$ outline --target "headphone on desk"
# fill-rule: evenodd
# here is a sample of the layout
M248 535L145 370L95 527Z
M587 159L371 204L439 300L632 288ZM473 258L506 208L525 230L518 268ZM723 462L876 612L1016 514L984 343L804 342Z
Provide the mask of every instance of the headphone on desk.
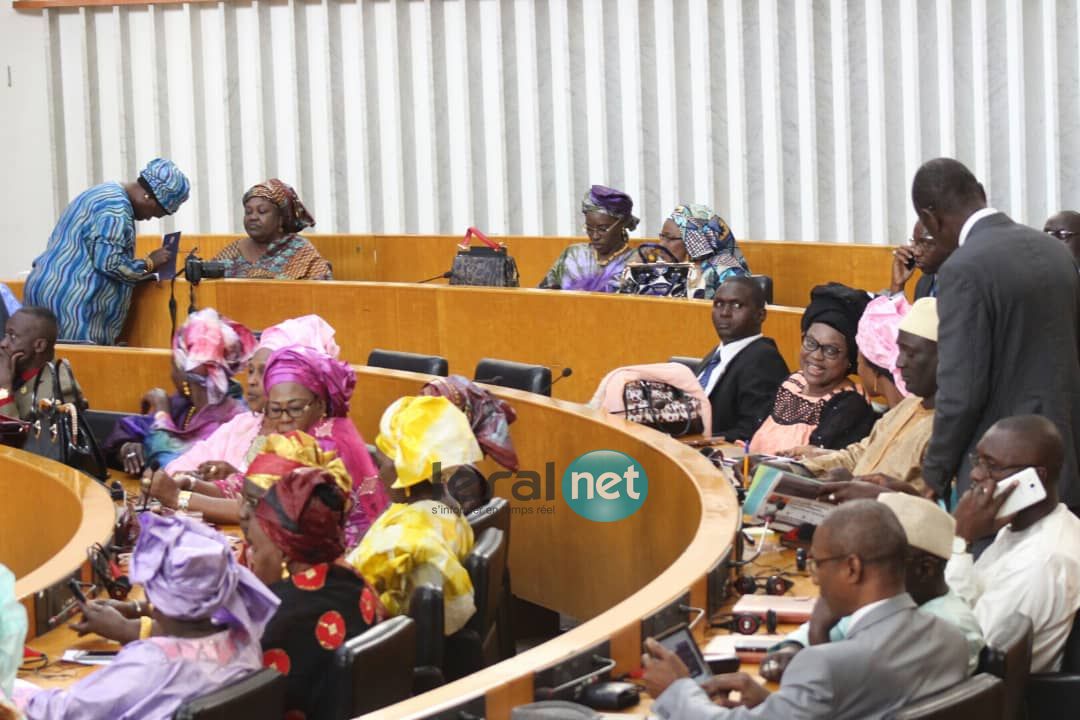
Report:
M768 634L776 634L778 622L776 611L772 610L767 610L764 619L759 615L748 613L729 614L729 619L710 622L710 627L729 630L733 632L745 635L751 635L756 633L764 623Z
M793 587L794 582L784 577L780 574L775 574L765 578L761 576L750 576L742 575L735 580L734 587L742 595L754 594L761 588L769 595L777 596L786 594Z

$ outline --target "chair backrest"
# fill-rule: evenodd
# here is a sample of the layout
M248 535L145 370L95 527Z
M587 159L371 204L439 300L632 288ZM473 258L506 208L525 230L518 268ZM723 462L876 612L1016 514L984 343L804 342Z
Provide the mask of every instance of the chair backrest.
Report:
M1004 697L1000 716L1009 720L1020 717L1023 708L1025 692L1030 671L1032 657L1033 635L1033 625L1028 617L1019 613L1014 613L1006 618L987 640L987 644L982 653L980 660L980 669L1002 679L1004 683Z
M414 589L410 598L409 615L415 622L416 644L413 685L415 695L444 684L445 635L444 604L442 589L429 585L422 585Z
M1064 647L1064 654L1061 671L1067 673L1080 674L1080 612L1074 618L1073 625Z
M1004 683L997 677L983 673L975 676L953 687L917 701L894 714L891 720L990 720L1001 717L1001 706L1004 696Z
M474 375L474 381L504 387L512 388L547 396L551 395L552 376L550 368L545 366L521 363L510 361L486 358L479 360Z
M673 356L669 358L668 362L673 363L677 363L685 366L691 370L691 372L696 372L697 369L702 361L702 358L698 358L685 356Z
M122 419L130 415L130 413L111 411L88 409L82 414L96 440L101 444L107 439L118 422Z
M765 296L765 300L767 304L773 304L773 281L771 277L767 275L750 275L751 279L757 283L762 290Z
M488 528L497 528L503 531L506 537L506 542L509 546L510 528L510 507L507 499L498 496L492 498L483 505L475 509L467 516L467 520L472 528L475 538L479 538Z
M444 377L448 375L448 359L439 356L419 354L407 352L378 349L373 349L368 357L367 366L413 372Z
M474 547L464 563L473 585L476 612L466 626L479 634L482 642L495 622L502 585L503 576L507 563L506 553L507 549L505 532L495 527L490 527L477 537Z
M415 622L409 616L396 616L374 626L365 632L348 640L335 651L331 683L335 718L352 718L409 698L413 689L413 673L417 647Z
M238 720L242 718L280 718L285 714L286 678L272 668L264 668L222 688L190 701L181 706L174 715L174 720Z

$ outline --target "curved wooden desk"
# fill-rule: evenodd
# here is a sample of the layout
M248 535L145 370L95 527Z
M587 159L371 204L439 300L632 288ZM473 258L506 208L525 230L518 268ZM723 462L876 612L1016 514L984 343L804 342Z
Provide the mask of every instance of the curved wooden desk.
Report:
M0 546L0 561L16 575L15 596L24 601L29 611L33 612L32 596L64 580L80 569L86 561L86 549L93 544L106 542L111 534L114 522L113 505L106 489L93 479L67 466L10 447L0 446ZM31 634L35 623L31 615Z
M336 328L343 359L363 364L373 348L380 348L438 355L449 359L450 372L472 377L477 361L487 357L551 366L555 375L566 366L574 373L553 387L554 396L587 403L605 374L618 366L666 361L672 355L701 357L718 344L711 320L711 303L705 301L554 291L370 283L228 280L204 282L197 287L198 307L210 307L257 330L288 318L316 311ZM124 338L133 347L166 348L170 345L169 288L151 283L137 287ZM798 367L801 309L770 306L763 331L775 339L790 367ZM186 307L188 285L178 281L176 289L180 307ZM60 357L69 353L67 348L59 349Z
M774 301L779 305L806 307L812 286L834 281L873 292L889 285L893 247L867 244L790 242L747 240L740 239L738 244L754 273L772 277L774 282ZM304 234L332 265L336 280L412 283L439 275L449 269L461 236L430 235ZM585 242L587 238L558 236L503 236L492 239L505 243L519 270L522 288L535 288L564 248L573 243ZM238 235L183 235L181 242L182 256L196 247L201 257L207 260L236 239ZM136 257L144 257L161 244L161 236L143 235L137 238ZM657 240L648 237L631 240L632 244ZM908 284L909 293L913 292L918 273Z
M377 718L421 715L483 695L488 719L506 718L511 707L533 700L534 673L606 641L619 671L631 670L640 660L641 620L689 591L691 606L707 606L707 575L729 549L740 517L737 501L729 482L697 452L661 434L580 405L502 388L491 389L514 405L519 417L513 428L513 439L522 467L517 476L494 481L494 492L510 500L513 526L510 562L516 596L585 621L573 630L530 651L437 690L376 714ZM569 463L583 453L601 449L620 450L640 461L650 482L646 502L635 515L615 523L594 523L574 513L561 497L561 475ZM146 379L157 373L157 385L167 377L168 351L71 347L67 353L91 402L101 409L131 410ZM360 367L351 414L364 437L373 439L383 409L399 396L415 394L427 376ZM530 469L539 472L540 499L528 499L532 489L519 483ZM128 386L138 384L133 393L120 394L115 369L122 368ZM546 466L551 462L553 482L547 499ZM497 468L489 462L483 469L489 474Z

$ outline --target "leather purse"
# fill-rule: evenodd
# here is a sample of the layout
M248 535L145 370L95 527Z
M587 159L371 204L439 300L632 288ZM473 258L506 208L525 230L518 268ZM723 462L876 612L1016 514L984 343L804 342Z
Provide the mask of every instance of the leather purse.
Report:
M515 260L509 255L505 246L491 241L484 233L473 227L469 227L453 261L449 281L449 285L500 287L519 287L519 275ZM485 245L474 247L470 245L470 238L475 236L480 239Z
M70 364L65 358L54 363L45 364L34 382L31 425L32 430L24 446L25 450L57 461L81 471L102 482L109 476L105 458L83 414L87 404L78 389ZM46 397L40 384L47 372L52 382L52 397ZM69 381L70 398L64 398L64 387L61 383L62 371L66 371Z
M703 433L704 427L699 400L666 383L648 380L634 380L626 383L623 389L623 395L626 419L647 426L674 437Z
M629 263L625 269L618 293L651 296L684 298L688 296L688 286L697 270L693 264L687 263Z

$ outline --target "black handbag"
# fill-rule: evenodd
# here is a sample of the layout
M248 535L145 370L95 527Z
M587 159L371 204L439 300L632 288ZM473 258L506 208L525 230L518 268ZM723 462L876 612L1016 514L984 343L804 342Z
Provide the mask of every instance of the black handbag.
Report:
M449 285L500 287L519 287L519 275L515 260L509 255L505 246L492 242L484 233L473 227L469 227L454 259L449 280ZM478 238L486 245L474 247L469 244L472 235Z
M657 381L643 380L634 380L624 384L623 393L626 419L652 428L674 437L701 433L705 430L701 412L701 405L698 399L669 384Z
M625 294L684 298L688 296L688 286L691 276L697 270L691 263L658 263L629 263L624 271L624 275L618 293Z
M83 414L87 404L78 389L70 364L67 360L62 359L54 363L48 363L41 370L34 382L30 433L25 445L24 450L55 460L78 470L103 482L109 476L105 458ZM41 381L47 372L52 381L52 397L44 397L41 392ZM66 371L70 384L71 399L65 398L61 378L61 371Z

